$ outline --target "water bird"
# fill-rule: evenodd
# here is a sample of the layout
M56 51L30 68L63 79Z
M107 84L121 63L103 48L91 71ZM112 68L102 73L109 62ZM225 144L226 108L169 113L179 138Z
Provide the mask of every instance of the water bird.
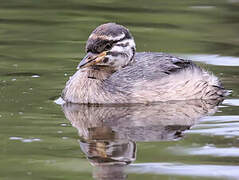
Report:
M134 39L128 29L121 25L114 23L107 23L99 26L91 33L86 44L86 55L79 64L76 72L68 81L62 93L62 97L66 102L84 104L95 104L142 103L146 104L154 102L162 102L174 100L207 99L215 99L226 96L227 92L223 87L218 78L211 73L203 69L191 61L172 55L160 52L136 52L136 47Z

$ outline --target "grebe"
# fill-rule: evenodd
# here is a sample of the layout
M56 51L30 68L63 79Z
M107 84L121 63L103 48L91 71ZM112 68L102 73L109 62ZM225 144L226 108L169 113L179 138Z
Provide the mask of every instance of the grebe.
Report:
M78 70L67 82L62 94L62 98L67 102L85 104L91 104L146 103L161 101L200 99L216 99L227 95L227 91L222 86L218 78L195 64L191 61L163 53L151 52L136 52L136 46L133 38L128 29L121 25L113 23L99 25L90 35L86 45L86 55L78 66Z

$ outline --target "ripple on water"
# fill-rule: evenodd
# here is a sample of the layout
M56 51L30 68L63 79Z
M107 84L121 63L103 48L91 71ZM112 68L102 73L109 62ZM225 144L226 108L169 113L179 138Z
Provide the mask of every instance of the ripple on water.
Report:
M37 75L33 75L30 77L35 78L39 78L41 76Z
M201 147L197 147L189 148L191 147L187 148L182 146L177 146L177 148L173 147L169 147L168 150L173 153L175 153L179 155L190 155L205 156L222 157L239 157L239 147L217 147L213 144L208 144Z
M13 72L5 74L5 76L13 76L17 77L26 76L36 77L40 77L40 75L35 73L29 72Z
M184 57L188 59L190 59L194 61L205 62L203 63L210 64L220 66L239 66L239 57L227 56L222 56L215 54L179 54L179 56Z
M172 175L191 176L208 177L223 178L238 179L238 172L239 166L223 165L205 165L201 164L199 165L195 165L176 163L136 163L138 164L134 164L130 165L130 167L128 171L132 173L139 173L137 174L149 173L167 175Z
M29 138L15 137L11 137L8 139L13 140L18 140L25 143L38 142L42 140L38 138Z
M239 116L214 116L210 117L202 118L201 123L202 124L195 125L193 129L189 130L187 133L193 134L210 135L224 136L225 138L238 137L239 135Z
M239 116L237 115L232 115L230 116L224 115L222 116L211 116L205 117L200 120L200 124L196 125L190 130L186 133L196 134L207 135L216 135L223 136L226 138L238 137L239 135ZM239 106L239 99L228 99L224 100L221 107L235 106Z
M239 148L237 147L218 148L213 146L202 146L204 147L194 148L184 148L183 152L190 155L207 155L219 157L239 157Z
M226 105L235 106L239 106L239 99L227 99L223 101L223 104Z

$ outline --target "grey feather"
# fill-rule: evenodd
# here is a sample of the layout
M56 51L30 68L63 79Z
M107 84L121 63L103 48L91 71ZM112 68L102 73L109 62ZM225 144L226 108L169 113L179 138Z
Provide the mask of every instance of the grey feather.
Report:
M196 99L215 99L226 95L226 92L221 85L220 81L213 75L197 66L191 61L186 60L164 53L150 53L144 52L142 53L136 53L133 61L125 67L111 74L106 71L101 70L97 70L91 67L85 69L81 69L68 81L65 89L63 92L63 99L68 102L79 103L94 103L98 104L111 103L148 103L156 101L181 100ZM97 79L89 79L88 77L90 73Z
M67 83L62 95L63 99L68 102L88 104L133 103L148 103L160 101L180 100L199 99L216 99L227 95L227 91L225 91L217 77L194 64L192 61L187 60L164 53L157 53L145 52L135 53L136 48L134 40L128 29L120 25L113 23L108 23L99 26L93 31L88 40L86 45L87 55L83 62L82 69L78 70ZM101 57L104 53L104 60L95 62L91 60L97 59L97 54ZM95 57L91 57L93 53ZM92 58L88 62L88 58Z

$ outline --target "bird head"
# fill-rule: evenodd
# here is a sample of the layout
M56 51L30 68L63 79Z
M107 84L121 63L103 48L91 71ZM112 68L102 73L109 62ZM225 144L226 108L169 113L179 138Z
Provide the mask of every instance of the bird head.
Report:
M129 64L133 59L135 52L136 48L134 40L128 29L127 30L124 26L113 23L106 23L108 24L103 24L97 27L91 34L88 39L86 46L86 55L83 59L78 66L78 69L87 67L91 66L106 67L110 67L116 70Z

